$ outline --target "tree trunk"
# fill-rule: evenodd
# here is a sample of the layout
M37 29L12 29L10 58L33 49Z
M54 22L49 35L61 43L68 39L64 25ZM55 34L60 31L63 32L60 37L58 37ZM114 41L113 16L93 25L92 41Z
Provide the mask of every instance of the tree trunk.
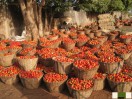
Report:
M19 0L19 1L21 8L24 20L26 28L26 32L29 33L31 33L31 37L33 38L30 38L34 41L38 41L39 36L38 33L39 33L37 23L36 21L38 20L35 20L35 15L34 17L35 14L33 10L34 5L33 7L34 2L31 0L27 0L26 4L23 0Z
M42 16L42 6L39 6L39 7L38 11L39 9L38 14L38 22L39 34L40 37L43 37L43 29Z

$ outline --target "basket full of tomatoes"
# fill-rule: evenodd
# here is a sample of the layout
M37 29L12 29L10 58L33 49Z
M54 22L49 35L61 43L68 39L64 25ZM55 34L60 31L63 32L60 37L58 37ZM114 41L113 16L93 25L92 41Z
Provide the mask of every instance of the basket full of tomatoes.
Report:
M47 88L49 92L61 92L64 88L65 83L68 77L66 77L68 76L64 74L52 73L48 73L44 75L43 80L46 85Z
M75 75L80 79L84 79L88 80L94 77L95 73L96 74L99 67L98 61L96 61L85 59L79 59L81 60L76 60L73 64L74 69L75 71Z
M17 76L20 71L20 69L19 68L15 66L10 66L12 67L4 68L0 71L0 78L3 83L10 85L14 84L18 82L18 76Z
M8 47L7 47L9 51L9 52L13 53L17 53L16 54L20 51L21 51L22 47L18 46L10 46Z
M67 38L65 38L62 40L63 42L62 41L64 49L66 49L68 51L74 48L75 46L75 41L71 40L73 39Z
M5 66L5 67L13 65L14 61L15 54L13 53L6 53L2 55L0 55L0 65Z
M95 76L93 77L94 83L94 90L102 90L104 88L105 84L105 82L106 74L99 73L95 74Z
M115 51L117 55L119 55L122 59L127 60L130 56L132 54L131 50L130 52L127 48L120 48Z
M38 57L34 56L19 56L18 58L17 56L17 60L19 64L20 68L26 71L33 70L36 68L38 60Z
M28 89L34 89L39 87L41 80L42 76L43 78L43 73L40 71L21 71L19 74L20 79L23 86Z
M120 38L122 42L126 44L130 43L132 39L132 35L120 35Z
M62 56L56 56L58 57L53 57L54 63L55 61L54 67L56 72L62 74L69 74L71 70L72 66L72 64L74 61L74 59L69 58Z
M92 80L83 80L76 78L72 78L68 80L67 83L68 89L70 93L74 98L79 99L86 99L90 96L93 91L94 84Z
M81 47L85 45L89 39L86 35L79 35L77 39L76 40L76 45L77 47Z
M34 55L35 55L36 51L36 48L26 48L22 49L19 53L19 54L24 56L29 55L29 56Z
M100 57L100 68L98 68L102 71L101 72L110 74L111 73L119 73L121 70L123 66L124 61L119 57L113 56L114 55L106 56L108 55Z
M107 77L110 87L111 87L112 91L119 92L127 92L131 91L132 85L132 77L128 75L126 75L122 73L119 73L115 74L109 74Z

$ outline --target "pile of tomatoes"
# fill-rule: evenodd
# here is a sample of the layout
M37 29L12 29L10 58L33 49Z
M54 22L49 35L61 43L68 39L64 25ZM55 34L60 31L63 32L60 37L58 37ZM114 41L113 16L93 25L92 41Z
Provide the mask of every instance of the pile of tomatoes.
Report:
M68 85L71 89L79 91L80 90L86 90L91 88L95 85L94 84L92 80L83 80L76 78L72 78L68 80L67 83Z
M110 81L119 82L132 82L132 77L128 75L126 75L122 73L119 73L115 74L110 74L108 75L108 79L112 80Z
M98 66L99 66L98 61L89 60L85 59L79 59L81 60L77 60L74 62L74 66L80 69L87 70L94 68Z
M51 83L54 82L58 82L63 81L67 79L67 75L63 74L52 73L49 73L45 74L43 79L47 82Z
M71 62L71 63L75 60L73 59L61 56L57 56L59 57L55 57L54 60L58 62Z
M96 75L95 73L94 79L105 79L107 77L105 75L101 73L97 73Z
M18 74L20 71L20 69L19 68L15 66L10 66L12 67L4 68L0 71L0 77L11 77Z
M122 60L120 57L112 56L102 56L101 58L100 56L100 61L106 63L111 63L123 61Z
M39 71L21 71L19 74L20 77L23 78L38 78L43 76L43 73Z

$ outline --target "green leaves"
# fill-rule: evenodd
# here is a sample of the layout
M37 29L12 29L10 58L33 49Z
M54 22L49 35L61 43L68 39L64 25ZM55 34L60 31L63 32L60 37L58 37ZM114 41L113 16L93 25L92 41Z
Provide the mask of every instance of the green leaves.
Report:
M109 6L111 11L122 11L126 8L125 7L123 3L122 0L111 0L111 2L110 6Z

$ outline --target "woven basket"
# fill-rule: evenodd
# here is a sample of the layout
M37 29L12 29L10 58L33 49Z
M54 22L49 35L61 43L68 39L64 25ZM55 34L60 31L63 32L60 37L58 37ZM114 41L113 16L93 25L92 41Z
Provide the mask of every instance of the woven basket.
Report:
M131 38L126 38L128 39L121 39L121 43L122 42L126 44L129 44L132 40Z
M3 50L0 50L0 55L5 55L3 54L8 53L8 50L7 49Z
M41 78L44 76L42 75L41 77L37 78L23 78L20 76L19 76L22 84L25 88L30 89L34 89L38 88L41 82Z
M122 59L126 60L131 56L132 52L128 52L130 53L123 54L119 54L119 55Z
M9 52L13 53L17 53L16 54L21 51L22 47L16 49L15 48L11 48L10 47Z
M74 48L75 47L75 43L63 43L64 48L68 51Z
M73 65L75 70L75 74L79 79L83 79L88 80L94 77L95 73L96 74L99 67L100 66L96 66L96 67L89 70L82 70Z
M19 64L20 68L26 71L34 70L36 68L38 60L38 58L29 59L25 59L17 58L17 60Z
M11 54L13 55L2 56L4 55L0 56L0 65L5 66L5 67L10 66L14 64L14 60L13 60L15 56L15 54Z
M117 35L118 34L109 34L109 40L115 40L115 39Z
M73 98L74 97L76 99L88 99L88 96L89 98L92 93L93 92L93 88L88 89L84 90L82 90L78 91L73 89L67 84L68 88L69 91Z
M104 73L109 73L107 74L114 73L119 73L120 72L122 67L122 63L121 62L107 63L100 62L100 65L99 69Z
M24 44L22 44L22 48L24 49L29 48L36 48L37 45Z
M62 74L69 74L71 72L72 68L72 63L74 62L59 62L55 60L55 56L53 59L55 61L54 66L55 72Z
M94 90L103 90L105 85L105 78L101 79L94 79ZM106 76L106 75L105 74L105 76Z
M90 33L88 34L87 34L90 38L94 38L94 33Z
M90 29L86 29L85 32L85 34L89 35L87 34L89 34L91 30Z
M77 41L76 45L77 47L81 47L85 45L87 42L88 41Z
M100 48L100 42L99 44L93 45L90 44L91 47L94 48Z
M57 41L59 42L55 42L53 45L53 48L58 48L61 43L61 41Z
M20 55L27 56L31 56L35 55L36 51L36 48L33 49L28 52L23 54L19 53Z
M58 39L58 35L56 35L56 36L48 38L50 40L54 40Z
M100 31L98 31L94 33L96 37L97 37L101 36L102 32Z
M108 81L108 82L112 91L119 92L130 92L132 87L132 82L115 82L111 80L108 78L107 77Z
M17 83L19 80L17 75L18 74L14 75L11 77L0 77L1 81L5 84L11 85Z
M52 58L46 58L48 59L41 58L41 63L45 66L50 67L54 65L54 60L53 62Z
M62 92L64 89L66 80L68 79L66 78L65 80L57 82L53 82L51 83L47 82L44 78L43 81L44 81L46 85L46 89L47 88L49 92Z

